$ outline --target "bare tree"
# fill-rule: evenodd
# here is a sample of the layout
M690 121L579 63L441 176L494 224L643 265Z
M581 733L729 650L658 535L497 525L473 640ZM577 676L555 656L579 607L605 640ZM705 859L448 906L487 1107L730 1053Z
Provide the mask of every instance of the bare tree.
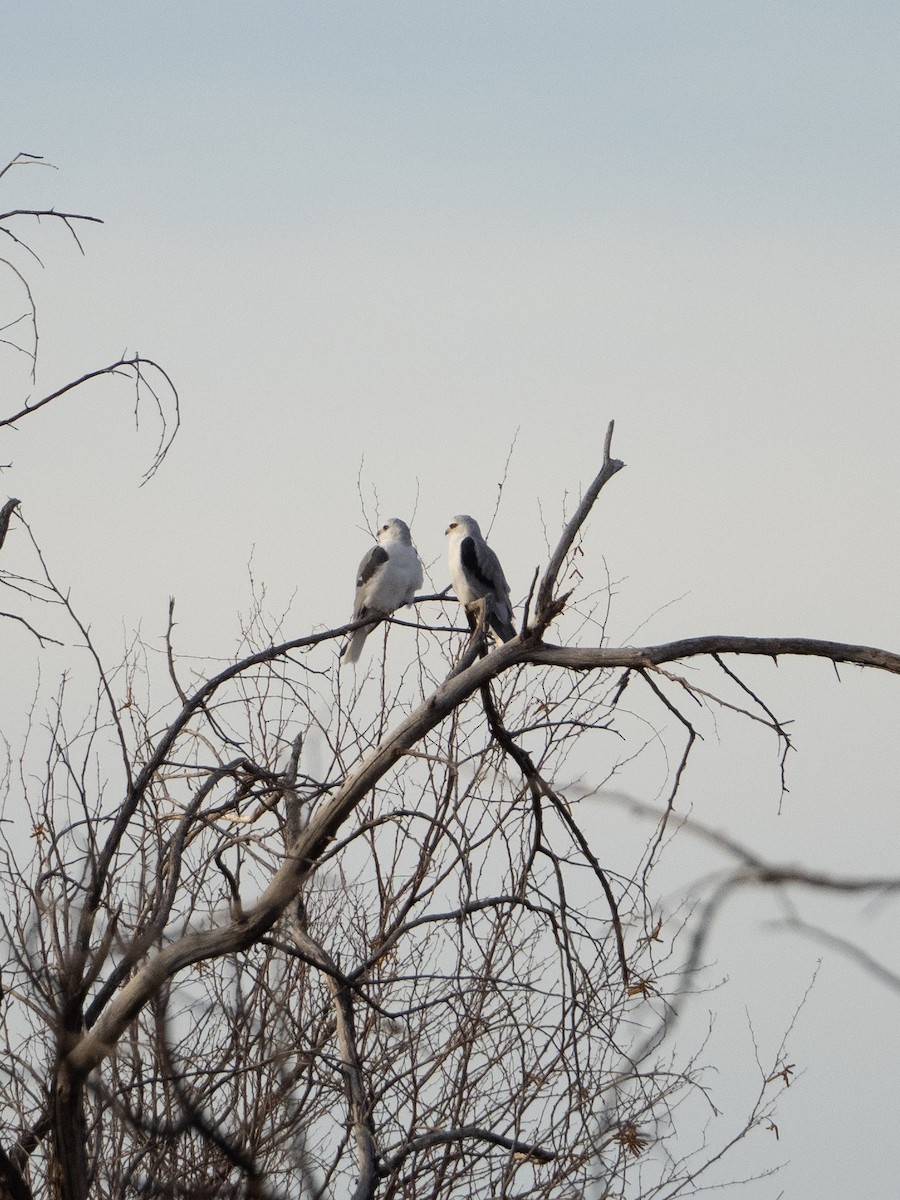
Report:
M699 729L685 702L722 707L768 727L782 758L790 743L784 725L738 674L739 656L808 656L900 674L900 656L879 648L813 640L713 636L644 647L608 647L574 606L572 587L588 571L579 542L594 505L619 471L608 426L598 471L534 582L519 637L491 650L481 627L463 630L443 597L421 598L414 622L392 618L369 643L393 644L352 687L338 669L337 651L354 624L282 641L258 609L239 660L207 674L177 652L171 607L164 663L137 637L122 662L107 666L63 588L54 581L15 501L4 506L2 520L29 538L30 567L0 576L19 609L9 614L38 632L33 610L75 627L91 658L88 688L72 666L45 709L31 702L21 743L6 753L3 812L27 809L31 829L1 825L0 1185L9 1197L416 1197L669 1197L697 1192L748 1130L769 1123L791 1067L781 1053L759 1065L758 1098L718 1143L681 1134L681 1115L708 1104L702 1045L685 1058L667 1040L683 997L696 984L709 925L726 891L747 882L854 890L897 889L900 879L829 879L767 863L702 827L733 858L735 870L661 938L652 882ZM623 737L625 700L637 687L684 735L662 808L627 802L652 814L654 833L635 860L613 862L583 821L586 807L642 748ZM130 373L141 398L150 397L146 359L104 367L0 420L2 430L104 373ZM150 471L158 468L178 421L173 388L158 408L164 434ZM688 677L679 664L703 658L711 678Z

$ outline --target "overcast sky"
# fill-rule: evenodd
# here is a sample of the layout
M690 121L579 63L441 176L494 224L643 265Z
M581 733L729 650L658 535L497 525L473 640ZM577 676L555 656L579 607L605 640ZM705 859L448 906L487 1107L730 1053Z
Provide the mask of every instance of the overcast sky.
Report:
M517 438L492 536L520 602L544 550L542 518L554 534L565 505L598 469L607 421L616 418L615 452L629 464L605 493L586 541L598 582L619 579L608 635L657 641L707 632L812 635L898 648L898 328L900 11L895 3L550 2L214 3L50 3L4 13L0 160L22 151L46 156L59 170L24 169L0 179L0 209L48 206L101 216L106 224L81 230L86 258L58 228L34 240L46 266L31 272L42 337L36 396L136 348L163 364L179 386L185 426L158 477L138 490L156 438L150 414L135 437L129 395L107 387L35 417L0 445L0 499L16 494L54 569L111 653L139 622L148 639L164 632L168 596L176 595L183 651L228 657L249 604L248 561L279 612L292 602L290 634L349 619L354 569L367 544L356 484L380 499L368 516L407 518L437 588L447 583L443 529L457 511L489 520L513 439ZM738 994L788 1020L821 954L825 963L793 1045L804 1077L786 1098L780 1156L793 1164L748 1197L892 1195L900 1169L895 1142L898 998L830 954L760 926L772 911L745 903L726 922L715 956ZM798 728L790 796L781 817L771 763L748 784L763 749L736 732L708 752L689 785L698 812L776 858L859 873L897 870L898 682L785 661L777 670L755 663L750 677ZM832 925L896 966L896 925L883 910L827 910ZM2 413L30 389L20 363L6 353ZM15 644L26 674L32 646Z

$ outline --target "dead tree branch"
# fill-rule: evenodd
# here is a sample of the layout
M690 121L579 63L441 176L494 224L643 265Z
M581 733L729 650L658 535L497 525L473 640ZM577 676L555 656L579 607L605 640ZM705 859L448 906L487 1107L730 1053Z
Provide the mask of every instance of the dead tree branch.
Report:
M379 1175L386 1177L396 1171L409 1156L439 1145L447 1145L468 1140L478 1140L508 1150L518 1158L545 1163L552 1162L556 1157L555 1152L536 1145L502 1135L488 1129L469 1126L460 1128L436 1131L418 1137L391 1155L386 1157L379 1167Z
M91 381L104 377L128 377L134 383L136 408L148 397L153 401L161 422L161 431L153 462L144 475L144 482L150 479L165 459L180 425L180 404L177 390L169 374L154 360L136 354L129 358L123 358L104 367L88 372L36 401L27 404L9 416L0 419L0 428L15 428L21 421ZM172 415L168 417L151 377L154 373L165 385L171 403Z
M557 579L565 558L605 484L625 465L622 461L610 458L614 422L610 421L605 438L603 463L600 471L585 493L577 510L566 526L552 555L538 589L535 618L535 632L540 636L559 610L560 601L553 602L553 594Z

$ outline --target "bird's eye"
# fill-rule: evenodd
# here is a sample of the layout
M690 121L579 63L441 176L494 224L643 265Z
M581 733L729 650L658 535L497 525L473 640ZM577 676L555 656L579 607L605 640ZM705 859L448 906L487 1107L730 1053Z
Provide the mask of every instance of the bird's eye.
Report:
M449 528L454 530L457 526L457 522L451 522Z
M389 524L384 524L381 528L382 532L386 532L389 528Z

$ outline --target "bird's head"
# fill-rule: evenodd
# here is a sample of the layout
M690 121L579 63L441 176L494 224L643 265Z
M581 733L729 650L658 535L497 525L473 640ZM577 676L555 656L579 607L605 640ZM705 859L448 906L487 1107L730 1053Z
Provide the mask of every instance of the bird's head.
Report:
M466 515L455 515L445 531L445 535L454 535L459 537L468 536L481 537L481 532L478 523L473 517Z
M391 541L398 541L408 545L411 545L411 534L408 525L402 520L398 518L390 518L380 527L377 533L378 542Z

